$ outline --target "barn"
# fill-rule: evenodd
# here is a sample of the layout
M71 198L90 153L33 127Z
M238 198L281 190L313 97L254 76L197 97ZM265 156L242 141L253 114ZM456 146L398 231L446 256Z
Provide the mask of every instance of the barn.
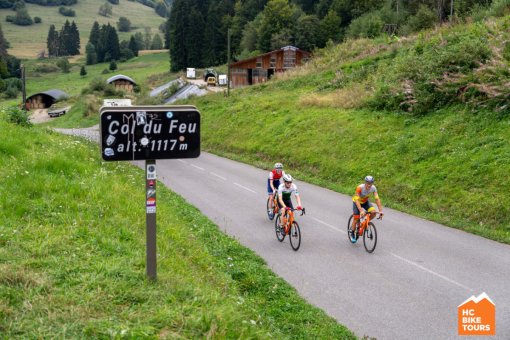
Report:
M43 109L48 108L56 102L62 100L69 98L68 94L60 90L56 89L52 89L47 91L36 93L28 97L25 104L28 110L33 109Z
M283 72L287 70L301 65L310 58L311 53L292 46L284 46L286 47L247 59L235 62L230 64L231 81L232 87L240 87L264 82L270 79L276 73Z
M119 74L111 77L107 80L108 85L109 84L113 84L116 89L119 90L125 91L130 93L133 92L134 87L136 83L133 79L127 76Z

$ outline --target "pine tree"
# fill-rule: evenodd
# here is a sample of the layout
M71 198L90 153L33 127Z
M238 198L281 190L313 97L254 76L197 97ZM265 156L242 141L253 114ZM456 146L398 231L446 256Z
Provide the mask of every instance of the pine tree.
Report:
M109 65L109 70L111 71L115 71L117 69L117 65L115 61L113 60L112 60Z
M93 24L89 37L89 43L93 44L96 47L96 49L98 44L100 35L100 27L98 22L96 20Z
M85 66L82 65L80 71L80 76L82 76L82 77L86 75L87 75L87 70L86 72Z
M155 34L152 41L150 49L153 50L159 50L163 48L163 43L161 37L160 38L159 34Z
M186 42L188 23L189 4L188 4L187 0L175 0L173 3L169 18L170 24L169 30L170 38L169 50L171 62L171 70L176 71L181 70L187 67L187 59ZM197 65L189 65L193 67Z
M86 64L88 65L92 65L97 63L97 55L95 47L92 43L89 42L86 47Z
M111 27L108 23L108 29L107 44L108 48L107 50L110 55L112 61L113 60L119 60L120 58L120 49L118 36L116 30L112 25Z
M66 56L70 55L70 51L72 47L70 43L71 38L71 34L70 32L71 26L68 20L66 20L66 21L60 32L58 41L59 43L59 48L58 55L61 56Z
M134 56L138 56L139 48L138 50L138 45L134 36L132 35L129 42L128 48L133 52Z
M80 37L78 29L76 23L73 21L70 27L69 42L69 46L70 50L69 51L70 55L79 55L80 53Z
M8 54L7 49L9 46L9 44L7 40L5 39L1 25L0 26L0 57L6 57Z
M54 57L59 56L59 34L56 30L55 25L51 24L49 30L47 40L47 44L48 54L50 57Z

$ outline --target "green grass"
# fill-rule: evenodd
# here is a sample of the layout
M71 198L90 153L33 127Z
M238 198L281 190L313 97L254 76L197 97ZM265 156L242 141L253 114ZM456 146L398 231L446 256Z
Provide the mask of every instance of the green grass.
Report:
M210 338L344 339L354 338L352 333L316 308L309 305L283 280L275 276L258 256L221 232L215 225L177 195L159 185L158 193L158 282L149 282L145 276L144 174L142 170L122 162L106 163L101 160L97 146L77 138L63 136L41 127L23 128L5 123L3 117L0 123L0 189L0 334L7 338Z
M337 69L352 70L371 63L364 63L359 61L376 56L385 63L391 47L385 42L367 40L347 43L324 51L306 67L265 84L234 91L228 99L220 95L192 99L183 103L196 105L202 113L203 125L203 145L206 150L268 169L277 161L284 163L286 171L301 179L350 195L366 174L374 175L384 205L492 239L510 244L510 202L507 198L510 185L506 180L510 158L510 116L484 109L474 111L471 105L453 104L440 109L428 111L426 115L375 110L365 107L371 92L366 89L371 74L345 78ZM398 53L407 53L409 43L403 42ZM346 54L332 54L331 50L346 50ZM355 101L354 105L345 105L349 101ZM306 206L306 193L302 194Z
M138 27L130 32L118 32L119 36L119 40L128 40L131 34L138 32L145 33L145 27L150 28L152 34L159 33L159 25L165 21L165 19L157 15L153 9L137 2L125 1L121 1L119 5L112 5L113 9L113 13L111 17L104 17L97 14L100 6L106 2L102 0L84 0L70 7L77 12L75 17L66 17L58 13L58 6L49 7L30 4L26 5L28 12L32 17L37 16L42 19L42 23L28 26L18 26L5 21L6 15L15 15L11 9L0 9L0 20L5 38L10 42L11 46L9 50L9 54L22 58L35 58L40 51L46 49L46 41L50 25L53 23L59 32L66 20L76 22L80 35L82 54L84 53L85 48L94 21L98 21L99 25L110 23L115 28L120 16L127 17L131 22L133 27Z

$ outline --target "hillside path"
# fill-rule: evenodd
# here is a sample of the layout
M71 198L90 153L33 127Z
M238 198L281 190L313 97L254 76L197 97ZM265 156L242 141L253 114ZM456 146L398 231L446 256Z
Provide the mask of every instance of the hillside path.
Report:
M386 208L384 221L375 220L378 232L378 245L373 255L365 252L362 242L352 245L347 238L346 226L352 207L351 197L296 180L307 214L297 218L302 230L302 247L295 253L291 248L287 237L282 244L276 240L273 222L269 221L265 212L267 171L203 152L198 159L168 160L157 160L157 179L199 209L229 235L261 256L272 270L296 288L300 295L361 336L366 335L380 339L457 339L457 307L470 297L486 292L496 306L496 335L488 339L510 339L510 246L502 244ZM87 134L93 133L94 129L83 130L73 129L60 132ZM384 192L380 192L381 198L384 204ZM143 162L135 162L138 166L143 167ZM157 215L159 221L165 216Z

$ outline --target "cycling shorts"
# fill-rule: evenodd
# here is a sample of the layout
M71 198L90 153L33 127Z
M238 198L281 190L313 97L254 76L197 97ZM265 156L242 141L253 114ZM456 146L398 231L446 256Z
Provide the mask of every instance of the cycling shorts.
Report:
M270 181L271 181L268 177L267 183L267 187L268 195L272 195L273 191L271 188ZM276 190L277 190L280 184L280 180L278 178L277 180L273 180L273 185L275 189Z
M360 212L357 207L354 201L353 204L353 212L354 218L359 218L360 216ZM373 205L368 201L359 205L367 211L371 208L373 208Z
M284 203L286 207L291 207L289 208L294 209L293 206L292 201L290 199L288 200L283 200ZM279 208L281 209L282 207L279 201L278 202Z

